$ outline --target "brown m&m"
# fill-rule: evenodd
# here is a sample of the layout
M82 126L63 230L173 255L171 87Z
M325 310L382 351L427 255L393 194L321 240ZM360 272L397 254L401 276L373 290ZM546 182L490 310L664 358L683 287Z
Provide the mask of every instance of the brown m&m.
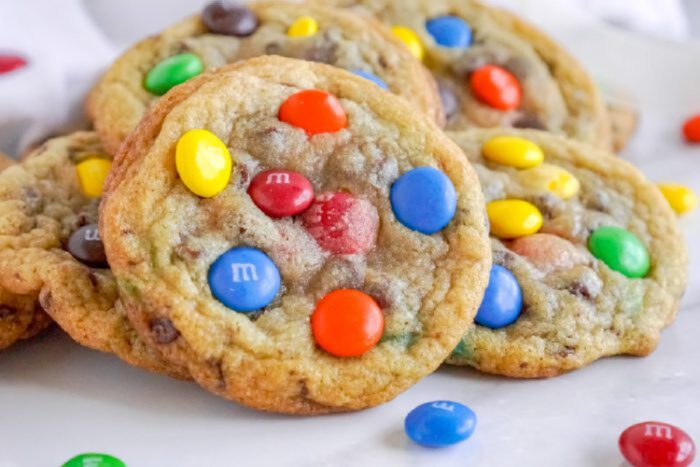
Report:
M108 264L103 244L99 235L97 224L90 224L80 228L73 233L69 239L67 247L70 254L78 260L88 266L96 268L107 268Z

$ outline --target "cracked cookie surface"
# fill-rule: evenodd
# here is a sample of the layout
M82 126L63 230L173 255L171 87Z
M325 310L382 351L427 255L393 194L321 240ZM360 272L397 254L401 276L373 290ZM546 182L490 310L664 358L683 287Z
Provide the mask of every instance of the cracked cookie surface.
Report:
M561 137L531 130L473 130L447 133L464 151L478 173L486 201L517 199L530 202L542 213L542 227L533 235L504 239L491 235L494 263L503 266L514 274L522 289L523 301L522 312L514 323L497 329L474 324L447 362L452 364L472 366L483 371L515 377L543 377L552 376L584 366L602 357L623 354L644 356L654 351L662 330L674 320L686 284L688 263L685 244L674 214L655 185L651 183L632 165L609 154ZM613 269L593 254L590 245L592 233L606 226L621 228L634 234L649 252L650 268L641 278L630 277ZM535 168L519 169L494 162L484 157L483 145L492 138L504 135L516 136L538 144L544 153L544 163ZM578 192L564 199L546 188L557 179L544 176L544 167L550 173L556 173L551 169L563 169L579 181Z
M169 360L187 366L196 380L208 390L252 407L272 411L303 414L356 410L386 402L437 368L455 347L473 317L487 281L490 259L483 204L476 176L460 152L429 120L400 99L391 96L350 73L327 65L276 57L262 57L229 66L185 83L163 97L119 150L100 211L103 239L128 315L140 333ZM341 358L321 349L311 328L320 301L336 291L351 289L372 299L384 318L382 338L361 355ZM222 254L240 246L263 251L279 270L282 284L276 297L259 311L239 312L214 298L208 278ZM389 198L393 180L419 166L434 167L448 177L457 193L454 217L444 229L431 235L408 229L395 218ZM233 161L230 181L216 194L206 199L193 194L178 175L176 149L191 130L209 130L226 145ZM309 180L317 196L312 207L297 217L271 218L261 210L248 193L255 176L270 169L292 170ZM342 127L312 135L282 119L293 96L310 89L331 94L347 119ZM318 207L332 198L351 198L357 209L330 228L327 224L334 210ZM256 282L260 270L234 264L233 282ZM361 228L344 230L345 222ZM329 237L318 236L325 228Z

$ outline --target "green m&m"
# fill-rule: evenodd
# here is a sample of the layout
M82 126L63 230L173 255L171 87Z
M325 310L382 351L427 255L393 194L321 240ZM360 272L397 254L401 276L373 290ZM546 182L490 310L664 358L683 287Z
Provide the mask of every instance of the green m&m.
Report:
M125 463L115 457L106 454L92 453L86 453L75 456L63 464L62 467L126 467Z
M588 243L589 250L594 256L602 261L610 268L630 278L640 278L646 276L650 267L650 261L647 249L637 236L626 230L618 227L607 226L596 229L590 237Z
M204 65L202 61L198 56L191 53L182 53L168 58L155 65L147 74L144 81L144 85L145 89L152 93L159 96L165 94L173 87L186 81L195 76L199 75L204 69Z

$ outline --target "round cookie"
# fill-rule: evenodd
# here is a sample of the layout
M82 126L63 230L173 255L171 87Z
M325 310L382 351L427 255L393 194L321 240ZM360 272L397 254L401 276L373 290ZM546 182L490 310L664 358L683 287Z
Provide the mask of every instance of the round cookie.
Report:
M100 211L103 240L129 317L139 332L169 360L188 367L196 381L214 393L258 409L287 413L310 414L363 409L389 400L437 368L457 344L473 317L487 281L491 255L484 224L483 202L476 176L456 146L430 121L407 104L345 70L316 63L278 57L261 57L229 66L181 85L157 103L119 150ZM172 328L170 342L154 339L153 324ZM200 168L217 167L202 185Z
M688 263L685 244L674 215L658 189L630 164L616 157L562 137L532 130L471 130L447 134L462 148L479 175L489 214L494 263L491 283L473 326L447 361L452 364L472 366L482 371L514 377L549 377L584 366L602 357L621 354L645 356L656 347L661 331L674 320L686 284ZM510 271L519 285L514 286L512 276L499 267Z
M109 270L97 230L97 211L103 182L111 163L94 132L79 132L68 136L52 139L44 143L22 162L0 174L0 304L24 311L24 322L29 323L44 316L44 310L74 339L82 345L105 352L112 352L131 365L181 378L188 377L185 371L163 361L139 339L123 312L115 307L118 296L116 284Z
M559 45L539 30L510 12L468 0L332 0L331 5L351 7L360 12L371 13L394 29L424 62L438 80L449 131L475 127L511 127L540 129L564 135L606 149L611 148L610 125L605 107L596 85L580 64Z
M345 10L319 6L270 2L252 4L248 7L210 6L201 13L133 46L113 64L92 91L87 102L87 110L108 152L115 153L119 145L168 86L199 72L248 58L269 54L327 63L362 74L406 99L440 123L445 122L435 81L425 69L382 24L368 18L361 18Z

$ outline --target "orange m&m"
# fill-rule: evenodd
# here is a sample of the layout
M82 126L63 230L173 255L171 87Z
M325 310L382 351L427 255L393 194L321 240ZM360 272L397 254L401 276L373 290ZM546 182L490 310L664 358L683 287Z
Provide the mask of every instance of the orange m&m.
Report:
M347 126L347 115L340 102L336 97L325 91L314 89L300 91L290 96L280 107L278 118L282 121L294 126L304 129L309 136L321 133L337 132Z
M477 98L486 104L494 108L501 110L514 110L520 105L522 93L520 84L515 76L503 68L493 65L486 65L476 70L471 76L470 85Z
M685 123L683 127L683 133L687 141L693 143L700 143L700 113L688 119Z
M357 290L349 289L338 289L324 296L317 304L311 318L312 332L317 343L323 350L337 357L352 357L361 355L372 349L381 338L384 326L384 318L381 310L377 303L368 295Z

